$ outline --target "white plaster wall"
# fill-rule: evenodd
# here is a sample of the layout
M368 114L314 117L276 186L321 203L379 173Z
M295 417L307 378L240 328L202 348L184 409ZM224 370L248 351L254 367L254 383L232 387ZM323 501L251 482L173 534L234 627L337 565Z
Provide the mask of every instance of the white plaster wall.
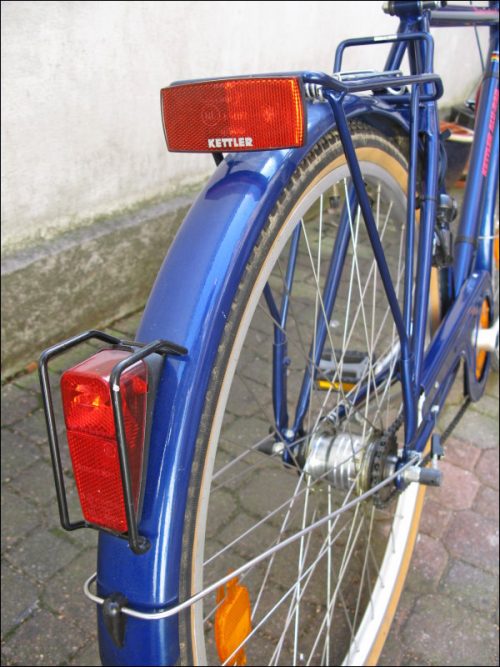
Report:
M175 191L205 176L214 167L208 156L170 154L166 152L160 118L159 89L175 80L216 76L305 69L331 71L335 44L346 37L395 32L397 20L381 13L381 2L272 1L244 2L231 2L19 1L2 2L2 248L9 250L52 236L71 227ZM445 104L463 100L479 76L479 62L473 29L438 30L436 67L448 86ZM350 68L382 67L387 46L353 51L345 64Z

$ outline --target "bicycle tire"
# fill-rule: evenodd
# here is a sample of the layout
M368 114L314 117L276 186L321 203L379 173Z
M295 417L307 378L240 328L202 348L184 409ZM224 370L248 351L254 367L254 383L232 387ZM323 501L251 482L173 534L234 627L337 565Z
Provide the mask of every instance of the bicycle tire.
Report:
M277 252L288 248L293 231L300 223L305 231L305 224L297 219L297 212L309 197L330 188L332 180L342 182L347 189L345 158L338 135L333 131L322 138L300 164L276 205L254 248L233 303L213 368L197 440L186 509L181 568L180 590L182 598L188 598L214 579L207 580L203 572L203 562L207 531L212 531L207 522L208 505L214 501L210 497L216 456L221 456L231 464L238 457L219 445L220 433L224 433L225 415L244 432L243 418L226 411L229 397L235 393L236 365L242 362L244 344L252 327L253 315L259 310L258 303L264 284L271 280L271 272L278 266ZM377 606L375 627L365 611L358 613L362 594L366 598L366 591L358 593L354 623L359 627L347 640L348 645L341 648L340 658L347 664L376 664L391 623L403 585L416 538L425 489L412 485L391 506L391 523L383 556L379 560L379 572L370 588L368 603L363 601L365 608ZM405 140L397 137L389 139L371 127L359 122L353 122L350 129L363 172L368 182L378 174L386 186L397 192L400 221L404 216L403 202L407 176L404 148ZM203 603L198 603L180 616L181 664L211 664L218 660L213 638L203 622ZM267 664L270 658L278 664L289 664L306 659L296 637L305 630L300 627L299 612L293 609L294 623L290 623L290 609L286 620L287 626L295 625L293 651L285 657L280 654L287 639L282 633L279 637L280 651L276 656L276 637L280 630L266 624L261 626L263 634L269 641L271 654L262 651L262 638L250 664ZM323 643L321 661L325 664L340 664L338 652L328 637ZM236 552L232 559L227 559L215 568L215 578L225 575L231 567L241 563L242 552ZM231 513L231 520L240 519L249 510L238 496L237 505ZM212 537L219 548L224 549L223 531L219 525ZM333 614L330 610L331 602L326 602L327 611L321 622L331 629ZM336 490L326 483L329 508L333 506ZM373 528L375 514L379 512L370 500L368 509L371 513L370 534ZM210 508L211 514L224 514L225 504ZM371 340L373 344L375 321L375 295L373 302ZM310 660L318 660L316 648L308 646ZM361 589L365 584L368 557L365 555ZM397 546L397 556L390 555L389 540ZM275 589L282 591L290 582L275 582ZM303 567L307 552L302 542L300 559ZM333 554L328 556L328 573L333 571ZM381 584L382 569L385 574L391 572L389 585L387 580ZM243 401L243 413L247 412L250 421L256 413L246 409ZM343 380L339 380L338 394L345 392ZM354 265L361 263L353 258L350 262L351 279ZM264 502L262 514L274 508ZM260 587L259 602L267 591ZM273 459L258 452L263 461ZM225 497L226 505L231 505L230 494ZM301 591L293 593L301 603ZM307 601L309 615L312 610L312 602ZM256 495L251 482L249 493ZM345 343L347 323L342 337ZM401 241L398 260L401 264ZM293 584L299 589L302 580ZM321 246L322 231L320 227L319 242ZM349 606L344 602L344 615ZM331 596L331 580L327 587ZM227 664L236 664L233 657ZM404 238L404 232L399 230L400 238ZM344 271L350 260L346 257ZM365 553L374 551L371 545ZM328 547L332 546L329 532ZM380 512L387 513L389 509L383 508ZM393 354L393 343L388 353ZM363 644L360 650L358 636ZM322 270L318 263L318 276ZM353 249L352 257L359 251ZM260 542L253 547L260 549ZM325 200L321 199L321 211ZM368 422L368 406L365 415ZM361 294L362 302L366 291ZM387 387L392 384L389 378Z

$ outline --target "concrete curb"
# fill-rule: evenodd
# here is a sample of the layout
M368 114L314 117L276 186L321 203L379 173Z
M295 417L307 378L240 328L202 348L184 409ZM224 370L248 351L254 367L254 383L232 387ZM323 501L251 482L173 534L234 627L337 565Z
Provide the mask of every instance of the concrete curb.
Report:
M88 328L102 326L109 322L111 312L116 318L125 316L143 306L160 266L180 223L192 201L193 197L183 196L165 202L147 206L136 212L110 218L68 233L52 241L2 258L1 298L2 302L2 378L9 378L39 356L40 350L64 338Z

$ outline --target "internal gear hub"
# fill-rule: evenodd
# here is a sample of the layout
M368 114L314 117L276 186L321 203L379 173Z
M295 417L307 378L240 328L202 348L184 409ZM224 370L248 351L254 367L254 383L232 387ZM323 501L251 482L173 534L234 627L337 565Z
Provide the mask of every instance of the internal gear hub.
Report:
M330 433L323 431L313 435L308 443L303 470L315 480L324 479L338 489L347 490L355 483L357 492L361 494L376 486L395 471L397 460L397 440L394 433L385 434L377 433L374 438L367 442L363 440L362 436L348 433ZM373 498L376 506L381 507L388 503L396 491L394 484L389 484L374 494Z

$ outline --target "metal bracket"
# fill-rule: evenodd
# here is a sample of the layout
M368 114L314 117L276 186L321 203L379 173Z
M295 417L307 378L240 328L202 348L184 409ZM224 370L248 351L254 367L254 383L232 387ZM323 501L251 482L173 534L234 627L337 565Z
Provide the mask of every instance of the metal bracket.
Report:
M237 568L187 599L160 611L146 612L124 606L119 606L120 615L127 615L144 620L158 620L171 617L188 608L234 578L239 576L256 565L295 542L305 535L322 526L344 512L349 510L376 493L385 486L397 478L403 475L407 469L418 463L421 459L421 454L412 452L413 456L401 467L381 482L341 507L336 509L317 520L308 526L294 533ZM94 603L104 605L109 598L103 598L91 592L90 587L97 579L97 573L93 573L84 584L83 588L85 596Z
M107 531L117 536L128 540L131 550L137 554L144 554L150 547L149 541L138 533L137 519L135 515L132 494L120 390L120 376L128 367L154 353L165 355L184 356L188 353L187 348L165 340L158 340L148 343L124 341L99 330L90 330L64 341L45 350L39 359L39 374L56 490L61 524L64 529L69 531L86 527L107 530L84 520L76 522L70 521L53 402L48 367L48 362L53 358L90 339L97 339L111 346L128 347L132 354L115 365L110 376L110 397L113 408L122 480L128 532L124 534Z
M113 593L104 600L102 607L103 618L105 626L109 633L113 641L118 648L122 648L124 643L126 620L126 615L122 613L122 608L128 604L127 598L119 593Z

